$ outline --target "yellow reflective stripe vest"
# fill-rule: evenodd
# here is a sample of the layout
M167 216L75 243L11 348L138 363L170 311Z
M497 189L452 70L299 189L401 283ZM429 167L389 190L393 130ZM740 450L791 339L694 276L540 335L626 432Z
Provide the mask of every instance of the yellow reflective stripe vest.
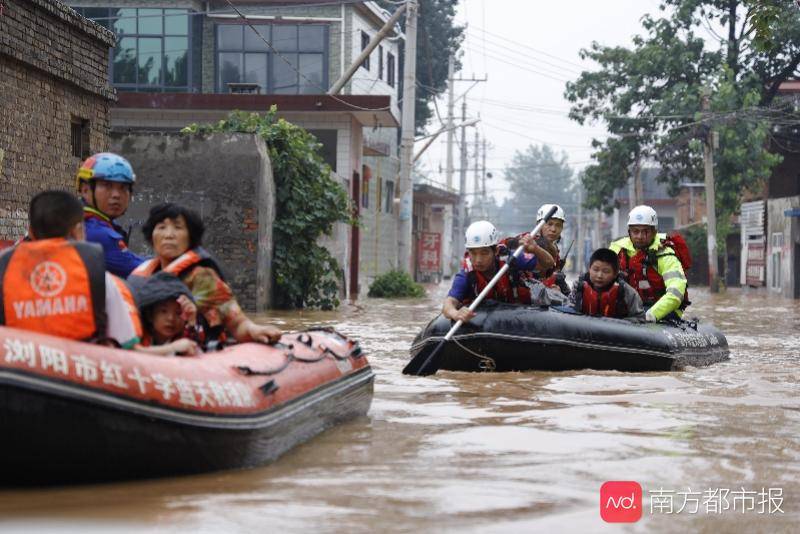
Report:
M674 312L680 316L682 312L680 308L683 302L687 285L686 275L680 262L673 249L669 247L662 246L661 241L666 238L666 234L659 233L648 248L648 252L654 252L657 259L656 271L664 281L665 292L650 308L651 313L659 320ZM625 237L610 244L608 248L618 253L623 249L629 260L636 255L637 251L629 237Z

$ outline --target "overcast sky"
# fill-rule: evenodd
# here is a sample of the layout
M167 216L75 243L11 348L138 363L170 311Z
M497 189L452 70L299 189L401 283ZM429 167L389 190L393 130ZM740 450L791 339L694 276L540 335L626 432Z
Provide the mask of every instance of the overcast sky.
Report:
M460 0L458 24L468 24L461 76L468 77L488 75L489 81L476 85L468 95L468 116L481 116L479 129L492 145L486 164L495 178L487 183L487 188L499 201L507 195L507 186L502 179L502 170L516 150L522 150L532 143L546 142L555 148L566 152L573 167L579 170L590 161L592 136L604 136L602 125L580 126L566 117L570 105L563 97L566 80L574 80L582 70L591 68L591 62L581 62L578 51L596 41L608 45L629 45L634 34L642 32L639 20L646 13L657 13L659 0ZM445 180L446 148L443 135L421 160L433 179ZM458 82L456 96L469 88L470 83ZM446 114L446 97L439 100L439 112ZM468 191L472 190L473 172L468 172ZM468 129L469 143L474 142L474 129ZM453 184L458 185L457 173ZM461 116L459 106L455 115ZM459 155L456 149L456 168Z

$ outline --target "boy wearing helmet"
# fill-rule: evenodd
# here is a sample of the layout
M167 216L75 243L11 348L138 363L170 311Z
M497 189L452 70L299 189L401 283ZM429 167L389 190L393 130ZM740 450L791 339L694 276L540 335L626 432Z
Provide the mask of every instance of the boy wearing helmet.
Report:
M466 232L466 246L469 257L465 267L455 276L450 290L443 304L442 315L454 321L460 320L466 322L476 315L465 307L481 292L504 263L500 258L498 233L493 224L487 221L477 221L469 226ZM553 260L549 253L537 244L533 236L528 235L522 238L526 252L492 289L486 298L506 302L530 304L530 291L519 278L518 273L522 271L531 271L538 266L549 268L553 266Z
M114 220L125 213L130 203L135 176L129 162L120 156L112 153L100 153L92 156L83 162L77 173L77 189L84 202L84 221L87 241L100 244L103 248L107 271L122 278L126 278L144 259L131 252L127 247L128 235Z
M621 271L627 273L627 281L639 294L647 310L645 317L647 321L658 321L672 314L681 317L686 296L687 280L681 261L675 251L666 241L666 234L657 234L658 220L656 211L651 206L641 205L635 207L630 211L628 221L628 236L611 243L609 248L618 254Z

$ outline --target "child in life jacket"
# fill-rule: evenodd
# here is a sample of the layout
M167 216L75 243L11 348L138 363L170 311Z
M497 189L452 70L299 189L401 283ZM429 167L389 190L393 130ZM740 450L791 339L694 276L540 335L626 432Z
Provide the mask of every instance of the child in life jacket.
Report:
M202 331L197 328L197 310L191 293L186 285L178 278L170 273L160 272L148 278L139 278L132 282L143 325L143 336L141 344L136 346L137 351L166 356L177 355L191 356L201 353Z
M575 282L571 296L572 306L577 312L587 315L609 317L623 319L627 318L642 319L644 315L643 303L637 291L624 281L619 275L619 262L617 254L606 248L600 248L593 253L590 259L589 271Z
M467 322L475 316L474 312L469 311L467 305L475 299L504 264L499 255L499 235L494 225L487 221L477 221L469 226L466 232L466 244L468 259L460 272L455 275L449 292L443 304L442 314L449 319ZM537 244L533 236L528 235L522 238L525 252L504 275L487 295L488 299L511 303L531 304L531 291L524 283L518 273L533 271L538 265L545 269L551 268L555 263L547 251Z

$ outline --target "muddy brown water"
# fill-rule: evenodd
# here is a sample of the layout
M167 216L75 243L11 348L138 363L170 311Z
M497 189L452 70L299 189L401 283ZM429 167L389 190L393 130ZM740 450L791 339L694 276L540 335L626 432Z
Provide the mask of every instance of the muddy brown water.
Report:
M715 323L727 334L731 350L730 362L673 373L630 374L598 371L473 374L441 372L428 379L401 375L413 337L434 314L446 287L429 287L430 298L420 301L365 300L333 312L281 313L273 317L287 330L325 323L361 340L377 375L373 405L367 417L339 426L294 449L272 465L250 470L128 483L42 489L0 491L0 531L102 531L282 532L465 531L475 532L606 531L797 532L800 511L800 303L737 290L714 296L695 289L690 313ZM599 487L607 480L637 481L644 489L643 516L639 522L623 526L604 523L599 514Z

